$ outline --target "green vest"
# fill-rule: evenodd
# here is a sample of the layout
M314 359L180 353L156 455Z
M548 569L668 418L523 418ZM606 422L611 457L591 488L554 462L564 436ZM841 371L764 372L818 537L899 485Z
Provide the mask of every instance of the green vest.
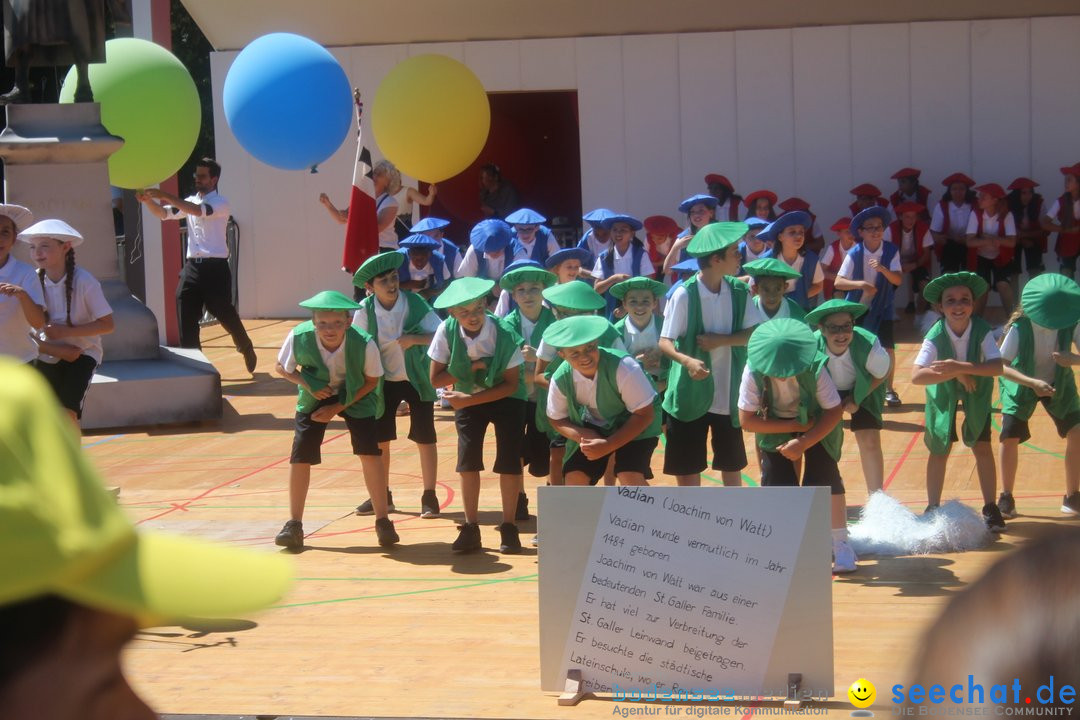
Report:
M496 330L496 343L494 355L482 359L486 368L473 371L466 344L461 335L460 326L457 320L451 317L444 321L446 337L450 351L450 356L447 370L456 380L454 390L469 394L494 387L501 382L510 360L519 347L519 338L493 315L488 313L485 321L494 323ZM510 397L525 400L524 368L519 371L518 387Z
M345 334L346 376L344 387L339 391L338 401L347 406L344 411L346 415L357 418L380 417L383 413L382 378L380 377L376 388L355 403L348 404L366 381L364 370L366 345L372 338L354 325L350 325ZM312 321L306 321L293 329L293 354L301 375L311 389L317 391L327 386L330 380L330 373L320 354L316 332ZM311 413L320 401L303 386L298 386L297 412Z
M409 381L418 392L420 400L433 403L437 396L430 380L430 361L426 346L414 345L403 352L406 373ZM401 294L405 297L408 307L402 333L404 335L420 335L427 334L421 326L422 321L432 310L425 300L413 292L401 290ZM378 325L375 305L378 301L374 295L370 295L360 302L361 308L365 310L369 335L378 345Z
M537 427L540 431L545 432L552 440L559 436L551 425L546 413L546 406L547 390L542 388L537 388L537 413L536 417ZM611 323L601 336L598 343L601 348L612 348L615 341L621 338L619 333ZM555 356L545 368L544 375L550 383L555 373L564 363L563 359L557 352Z
M599 360L596 379L596 394L597 410L607 421L607 426L599 430L606 438L623 426L632 413L627 408L617 385L617 371L622 358L627 357L626 353L601 347L599 351ZM569 422L580 427L585 425L584 414L586 407L578 402L573 381L573 367L568 363L564 363L550 380L558 386L567 401ZM643 430L634 440L657 437L661 432L662 416L658 395L653 401L654 417L652 423ZM578 443L568 439L563 464L579 449Z
M627 330L627 326L630 321L628 316L624 316L614 323L615 328L627 348L630 348L630 336ZM661 354L661 358L659 374L652 376L658 380L662 380L668 377L672 363L671 358L664 354ZM663 316L654 314L653 320L653 324L659 339L663 323ZM648 370L646 373L651 375Z
M871 386L875 379L866 368L867 359L877 339L876 335L860 327L855 327L853 337L848 349L855 371L855 384L852 390L852 398L855 403L868 411L880 422L884 405L885 383L881 383L871 392ZM819 329L816 333L819 343L819 352L829 361L827 342Z
M704 415L712 405L714 390L709 353L699 348L696 337L705 332L700 298L698 291L699 275L694 275L683 283L688 299L686 332L674 341L676 351L702 361L710 370L710 374L702 380L693 380L685 368L679 363L672 363L668 377L668 384L663 401L663 408L672 416L686 423ZM729 412L732 425L738 428L738 389L746 362L747 350L746 346L731 346L729 396ZM724 280L731 290L732 310L732 321L731 334L740 333L750 292L746 284L730 276L725 276Z
M1080 410L1074 373L1071 368L1055 365L1053 384L1055 391L1049 402L1049 413L1056 418L1063 419ZM1032 389L1001 377L999 383L1003 414L1011 415L1025 421L1031 418L1038 397ZM1035 376L1034 337L1031 319L1025 316L1021 316L1012 323L1019 334L1019 353L1010 366L1023 374L1033 378ZM1057 351L1069 352L1075 326L1058 330L1057 341Z
M799 386L800 400L796 419L801 423L806 423L823 415L817 397L817 378L825 369L828 359L820 353L815 359L811 368L796 376ZM773 419L781 419L774 411L774 407L770 399L772 391L771 382L769 378L756 371L752 374L762 396L762 407L767 417ZM819 442L834 460L839 461L843 442L843 422L838 424ZM795 433L756 433L757 446L764 450L774 452L782 445L795 437Z
M556 320L552 311L546 306L542 306L540 313L529 338L524 338L523 326L522 322L523 316L519 307L516 307L501 320L528 345L535 350L539 347L544 330ZM546 410L541 407L541 399L546 406L546 389L534 386L533 377L536 363L525 361L522 371L525 375L527 397L536 401L535 419L538 424L541 414L546 418Z
M993 378L974 376L975 392L967 393L956 379L926 386L926 393L924 441L931 454L941 455L948 453L951 446L950 436L954 423L958 402L963 401L965 418L962 428L962 437L965 445L972 447L989 421L993 388ZM972 316L966 362L981 363L981 345L987 333L991 332L991 326L978 316ZM955 359L953 348L944 319L937 321L926 336L935 345L938 360Z

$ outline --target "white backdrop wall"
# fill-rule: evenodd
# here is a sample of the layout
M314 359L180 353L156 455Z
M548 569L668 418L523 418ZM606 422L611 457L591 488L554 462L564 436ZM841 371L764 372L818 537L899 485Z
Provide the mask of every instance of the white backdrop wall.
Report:
M728 174L742 195L761 187L807 199L826 227L853 201L847 190L862 182L872 182L888 193L896 187L889 174L908 164L923 169L923 182L939 197L941 178L954 171L968 172L979 181L1006 184L1019 174L1036 178L1049 202L1061 192L1060 166L1080 161L1080 88L1075 81L1075 68L1080 67L1080 16L1049 18L847 26L693 34L352 47L333 51L369 104L364 133L375 158L381 156L370 129L370 105L382 76L410 55L437 52L461 60L476 73L488 91L577 90L579 104L583 207L608 206L642 217L659 213L675 216L680 199L703 189L703 175L712 171ZM249 157L231 135L221 110L221 88L235 51L212 55L217 155L224 168L221 185L241 229L240 304L245 317L298 317L297 301L327 288L349 291L349 279L339 270L344 228L333 221L316 199L324 191L340 206L347 202L355 150L351 137L316 173L277 171ZM424 108L436 116L453 109ZM282 102L288 102L289 88L281 88Z

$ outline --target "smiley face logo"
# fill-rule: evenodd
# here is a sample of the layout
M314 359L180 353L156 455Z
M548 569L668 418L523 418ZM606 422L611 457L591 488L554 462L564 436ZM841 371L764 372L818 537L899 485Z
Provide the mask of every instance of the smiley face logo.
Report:
M876 697L876 690L874 685L864 678L860 678L848 687L848 698L852 705L861 709L866 708L873 704Z

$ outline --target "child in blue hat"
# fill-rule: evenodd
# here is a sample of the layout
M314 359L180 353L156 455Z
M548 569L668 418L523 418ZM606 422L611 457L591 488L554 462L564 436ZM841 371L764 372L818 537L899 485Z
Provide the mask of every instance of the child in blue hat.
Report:
M421 220L410 228L410 234L422 234L439 241L442 246L440 251L443 255L446 267L450 280L456 279L457 267L460 261L461 252L457 245L451 240L445 236L445 228L450 224L448 220L430 216Z
M824 281L824 274L819 262L817 254L805 248L806 235L812 224L809 214L803 211L792 211L782 215L759 232L758 237L772 242L774 247L762 257L773 257L782 261L800 273L800 279L789 281L787 294L805 310L809 311L815 299L820 295Z
M679 212L686 214L688 219L688 225L676 239L668 253L665 259L662 270L664 274L670 272L676 264L687 261L690 257L686 249L693 236L704 227L716 221L717 198L712 195L702 194L697 194L684 199L679 206Z
M596 208L583 215L583 220L588 224L589 228L578 243L576 247L586 251L588 255L582 262L582 268L591 269L599 254L610 247L610 229L603 226L603 221L617 214L607 208Z
M629 215L617 215L605 220L603 224L611 230L612 246L598 257L592 271L593 277L597 279L593 289L604 296L611 286L633 277L645 276L650 277L655 274L655 269L649 257L648 251L643 242L634 234L644 226L641 221ZM612 317L617 304L614 298L608 297L607 302L608 317Z
M457 269L458 278L475 277L483 279L490 279L495 283L493 287L497 288L497 281L514 260L524 258L513 241L512 228L502 220L494 219L486 219L476 224L470 232L470 246L466 251Z
M520 208L506 217L506 222L514 228L514 240L517 245L515 249L518 256L522 256L543 265L550 255L558 251L559 247L558 243L550 229L543 225L547 218L530 208Z
M398 252L406 256L407 260L399 269L399 279L402 288L415 292L429 300L437 296L449 281L449 276L444 256L438 250L442 247L439 241L421 234L413 234L400 241Z

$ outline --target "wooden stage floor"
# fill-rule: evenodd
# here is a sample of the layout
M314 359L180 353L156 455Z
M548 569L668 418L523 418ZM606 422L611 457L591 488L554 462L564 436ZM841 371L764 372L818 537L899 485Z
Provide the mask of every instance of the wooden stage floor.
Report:
M376 546L372 519L351 514L366 493L343 423L335 420L327 434L323 465L314 470L305 527L310 547L296 558L297 582L280 604L251 618L149 629L138 636L126 657L133 683L161 713L213 715L537 718L610 717L620 706L605 699L565 709L539 690L537 550L506 557L493 550L462 557L449 553L461 511L455 465L456 438L450 411L436 411L439 436L439 495L446 512L440 520L419 519L420 466L408 440L395 441L391 481L398 512L393 518L403 542L389 553ZM203 328L204 351L222 372L225 409L222 422L86 435L83 446L111 484L122 486L121 505L142 528L201 536L272 552L274 536L287 518L287 481L295 387L271 374L278 347L295 321L248 320L260 365L253 380L219 326ZM906 680L906 669L921 632L948 599L1008 551L1057 526L1074 523L1060 514L1063 444L1042 413L1033 422L1034 443L1021 448L1021 473L1016 496L1022 514L990 548L957 555L867 559L855 573L834 581L835 681L838 697L827 714L849 716L846 688L860 676L877 684L879 698L888 698L887 687ZM907 382L917 342L898 346L898 387L905 406L888 414L883 438L888 491L919 512L925 504L924 473L926 454L921 438L923 392ZM957 452L951 460L945 498L958 498L978 508L981 503L970 452ZM498 483L489 472L481 497L484 546L497 548ZM842 465L851 506L860 505L866 497L853 437L848 436ZM521 524L526 544L536 524ZM533 508L535 480L526 476ZM729 706L730 713L746 717L741 707ZM674 484L673 478L659 476L657 484ZM891 711L879 701L878 714Z

